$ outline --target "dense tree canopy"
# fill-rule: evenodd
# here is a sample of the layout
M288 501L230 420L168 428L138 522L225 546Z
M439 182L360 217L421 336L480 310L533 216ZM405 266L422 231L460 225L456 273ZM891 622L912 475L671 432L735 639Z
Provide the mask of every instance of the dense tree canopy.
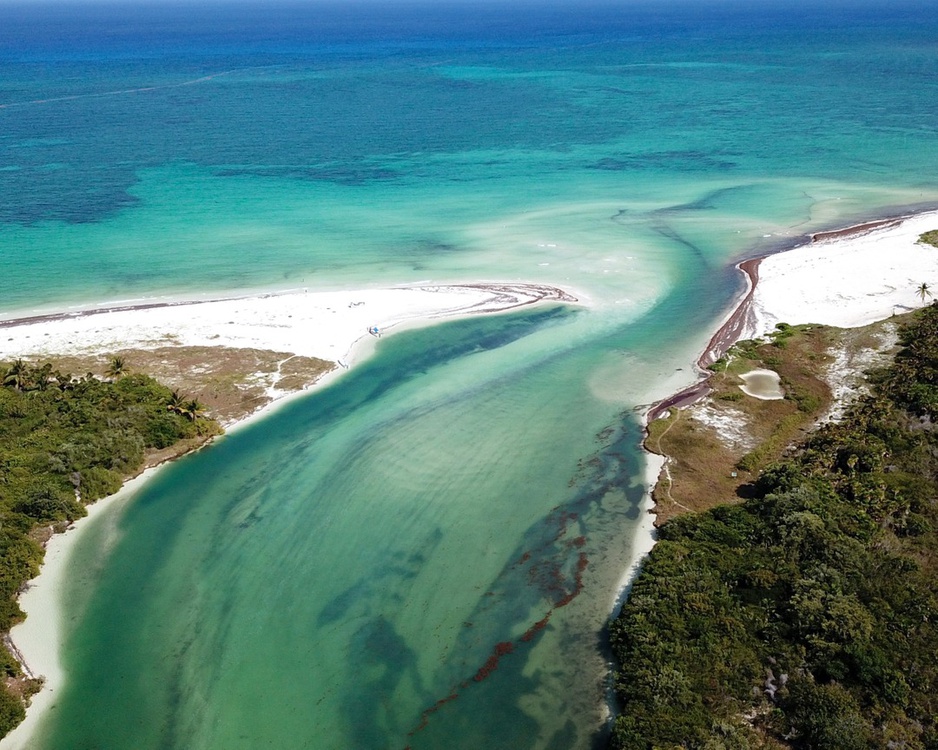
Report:
M147 452L169 447L181 440L219 433L218 423L203 418L201 404L186 400L143 374L128 374L123 360L112 366L112 381L103 381L90 374L80 378L54 371L51 364L33 365L19 360L0 370L3 385L0 389L0 631L5 631L24 617L15 599L27 581L38 573L43 554L36 530L45 526L63 526L85 514L85 504L117 491L126 477L142 469ZM23 718L23 702L7 690L0 690L0 735L5 734ZM20 676L19 666L4 648L0 648L0 667L8 682Z
M667 522L619 617L611 624L611 639L621 666L616 681L621 707L611 743L617 749L783 747L840 750L867 748L938 748L938 412L938 306L932 304L901 332L902 349L892 366L873 374L874 392L857 403L842 423L826 425L807 438L789 458L764 472L751 489L752 499Z

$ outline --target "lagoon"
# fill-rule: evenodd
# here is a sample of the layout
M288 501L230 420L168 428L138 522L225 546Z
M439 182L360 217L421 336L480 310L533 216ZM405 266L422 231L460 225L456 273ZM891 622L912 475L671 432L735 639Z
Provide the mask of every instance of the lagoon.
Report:
M29 6L0 6L0 266L3 315L167 296L215 296L261 289L383 286L424 281L523 280L574 288L584 303L446 323L383 338L373 357L325 387L163 470L129 502L87 531L69 561L77 576L65 602L64 662L69 677L32 746L42 748L434 747L588 748L602 725L608 674L601 633L633 557L650 538L644 458L638 447L642 407L692 378L691 364L743 285L731 261L792 244L805 233L938 202L936 98L923 95L937 71L934 14L914 2L885 10L847 3L833 8L689 3L678 6L460 6L258 6L45 5L42 24Z

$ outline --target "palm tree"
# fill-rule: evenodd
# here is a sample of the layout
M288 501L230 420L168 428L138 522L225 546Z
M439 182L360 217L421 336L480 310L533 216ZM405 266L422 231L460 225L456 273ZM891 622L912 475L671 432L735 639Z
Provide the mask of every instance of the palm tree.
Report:
M126 373L128 369L123 358L118 356L111 357L111 360L106 375L114 380L118 379Z
M3 384L12 386L15 390L20 391L24 390L29 384L30 377L28 365L21 359L17 359L7 370L3 379Z
M199 417L203 415L205 411L205 407L196 400L193 399L186 402L182 409L181 413L188 417L193 423Z
M917 292L921 298L923 305L925 302L927 297L933 296L927 283L923 283L917 288Z
M33 375L33 384L34 388L40 391L45 391L52 381L52 364L47 362L40 368L34 370Z
M73 390L74 388L73 378L71 373L63 373L56 371L53 375L59 389L63 391L68 390Z
M181 415L184 412L186 397L180 394L178 390L173 390L166 406L167 410Z

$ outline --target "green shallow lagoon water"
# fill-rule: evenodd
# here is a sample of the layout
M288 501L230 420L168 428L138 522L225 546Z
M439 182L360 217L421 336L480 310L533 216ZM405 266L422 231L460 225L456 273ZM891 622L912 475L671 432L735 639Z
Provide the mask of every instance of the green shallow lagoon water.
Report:
M579 559L617 557L625 566L630 546L615 522L637 522L642 491L635 454L612 455L616 442L635 443L635 424L598 438L608 414L555 357L517 360L513 350L526 338L556 334L576 314L559 308L442 325L386 339L375 357L329 388L293 404L161 472L119 519L119 542L107 552L106 574L82 606L84 613L68 638L74 657L65 656L75 698L61 696L54 729L43 739L45 747L439 747L476 747L507 740L506 726L519 732L509 746L524 747L555 736L589 737L602 677L596 657L562 665L544 649L581 655L612 601L614 569L577 571ZM71 565L93 569L101 552L93 533L79 545ZM487 679L476 679L499 642L515 644ZM550 625L525 642L521 636L552 610ZM455 693L420 732L423 712ZM567 685L589 685L591 696L565 695ZM497 721L475 722L479 710L499 713ZM464 360L473 380L451 377ZM578 457L592 455L596 465L578 465ZM587 715L568 716L577 702Z
M531 281L571 288L584 303L439 324L387 337L372 357L337 380L158 472L132 502L93 521L68 562L76 580L64 603L64 685L30 750L149 750L457 748L584 750L599 742L609 679L601 635L635 550L649 542L639 421L643 406L691 378L691 365L742 286L734 260L788 245L812 231L938 203L938 140L935 136L938 16L913 0L880 8L849 2L835 4L727 3L581 4L300 5L0 4L0 316L167 296L218 296L272 288L351 288L423 282Z

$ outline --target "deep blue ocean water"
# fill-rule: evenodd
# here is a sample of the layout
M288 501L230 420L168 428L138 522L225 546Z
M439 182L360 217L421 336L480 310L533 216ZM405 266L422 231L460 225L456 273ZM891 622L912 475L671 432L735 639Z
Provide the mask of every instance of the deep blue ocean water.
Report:
M403 3L0 3L0 316L119 300L298 286L328 288L423 281L526 280L571 287L589 303L444 324L386 338L372 359L332 385L165 469L118 518L87 533L70 564L85 573L68 597L64 659L70 678L30 748L588 748L602 735L608 674L601 633L643 527L643 458L638 449L640 407L679 381L742 285L732 261L792 243L807 232L938 203L938 13L933 2L837 2Z

